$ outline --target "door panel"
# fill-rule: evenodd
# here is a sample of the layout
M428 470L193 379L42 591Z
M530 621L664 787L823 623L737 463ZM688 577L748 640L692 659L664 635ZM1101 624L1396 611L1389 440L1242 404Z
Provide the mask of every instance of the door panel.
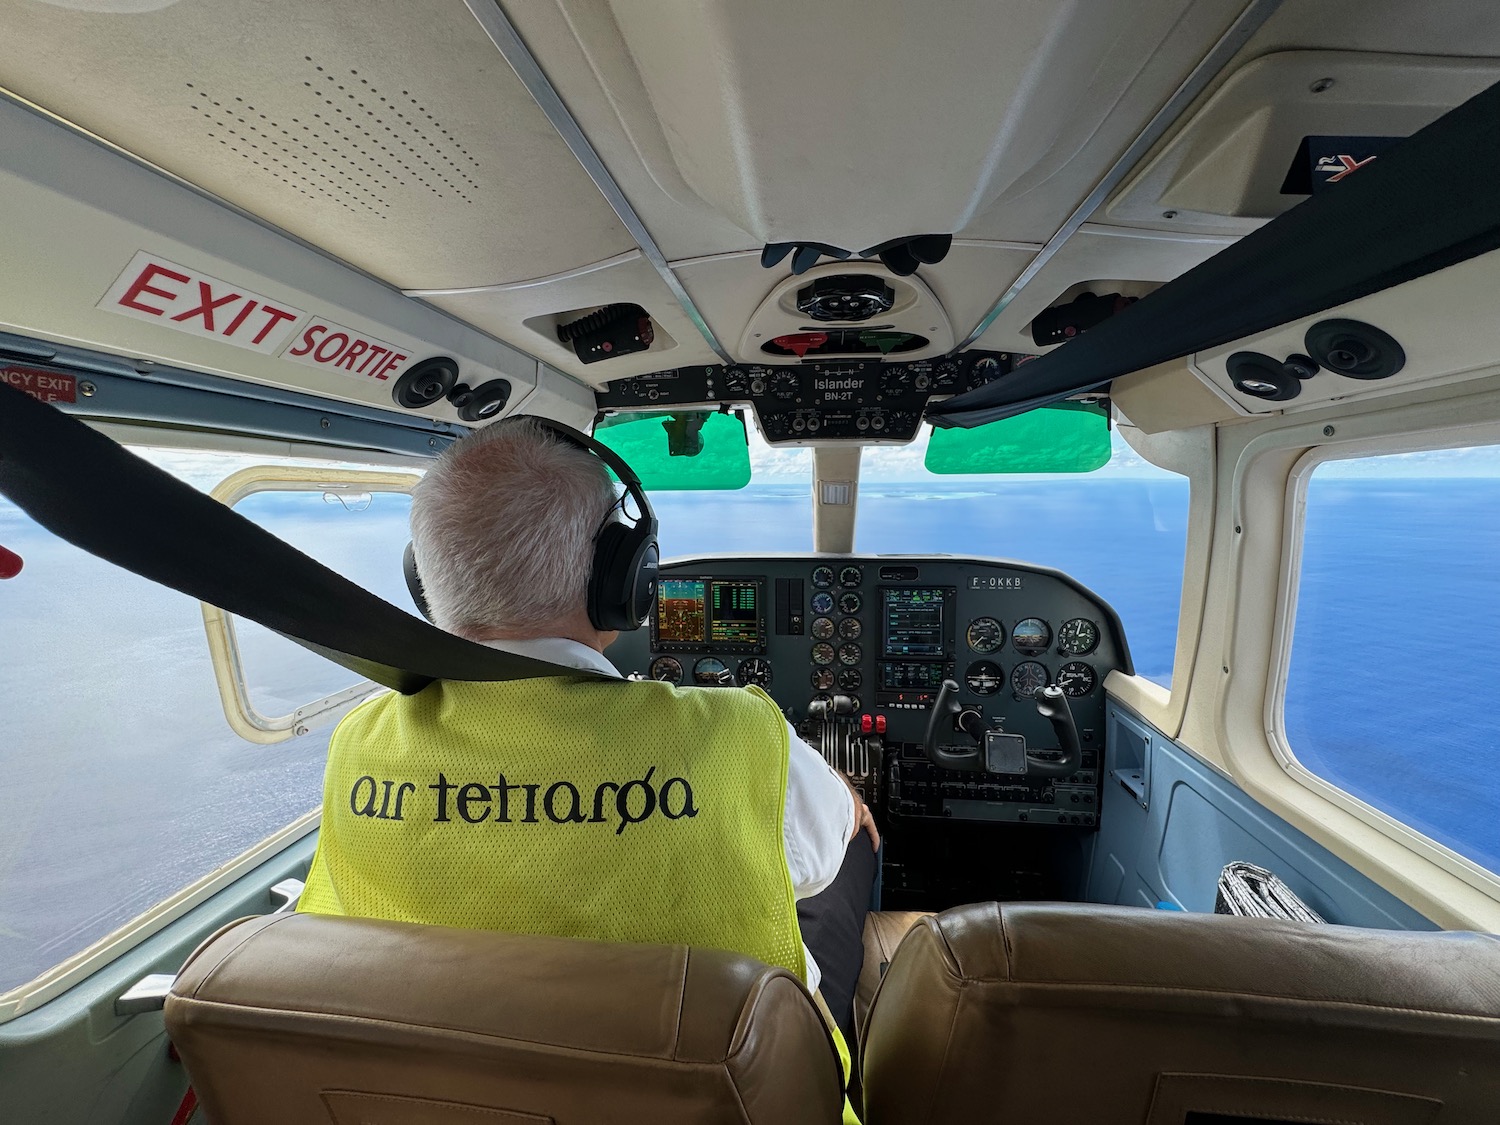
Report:
M142 977L154 973L174 973L201 942L229 921L274 909L270 886L287 878L306 878L317 835L311 832L147 940L58 997L0 1027L0 1121L34 1125L168 1125L189 1083L182 1065L170 1057L161 1011L122 1017L114 1013L114 999Z
M1230 781L1113 700L1107 711L1106 783L1099 832L1086 897L1089 901L1150 906L1162 900L1194 912L1213 911L1219 873L1230 861L1243 860L1265 867L1281 877L1307 904L1330 922L1375 928L1433 930L1436 925L1295 828L1257 804Z

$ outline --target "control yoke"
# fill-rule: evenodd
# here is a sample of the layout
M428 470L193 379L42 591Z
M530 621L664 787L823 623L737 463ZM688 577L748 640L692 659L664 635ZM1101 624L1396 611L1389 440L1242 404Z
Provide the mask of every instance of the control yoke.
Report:
M1082 762L1081 745L1066 694L1059 686L1053 685L1040 689L1034 696L1038 714L1050 721L1059 744L1060 757L1052 759L1038 757L1028 748L1026 756L1026 772L1028 776L1065 777L1077 772ZM945 679L934 702L925 734L924 747L928 759L938 766L955 770L983 771L985 767L980 747L962 751L937 745L938 726L944 718L959 714L961 706L958 700L959 686L955 680ZM963 724L964 730L982 742L982 734Z

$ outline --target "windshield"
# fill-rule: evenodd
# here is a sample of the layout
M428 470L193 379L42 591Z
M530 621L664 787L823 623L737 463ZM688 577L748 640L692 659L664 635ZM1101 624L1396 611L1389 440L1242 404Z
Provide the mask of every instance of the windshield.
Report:
M932 474L925 467L927 431L908 446L865 448L862 459L855 550L870 553L937 553L1013 559L1065 571L1110 602L1122 618L1138 673L1166 687L1171 683L1187 532L1188 479L1148 464L1113 432L1109 463L1088 473L961 476ZM752 477L749 486L731 493L661 491L651 494L660 522L664 558L728 552L800 552L812 550L812 452L804 448L770 447L752 426L749 436Z

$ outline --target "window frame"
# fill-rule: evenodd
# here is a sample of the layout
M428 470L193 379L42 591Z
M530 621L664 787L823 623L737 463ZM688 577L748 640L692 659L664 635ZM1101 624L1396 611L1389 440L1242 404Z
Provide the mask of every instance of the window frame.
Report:
M282 716L267 716L251 700L233 616L210 603L200 602L210 656L225 718L235 734L253 744L272 745L298 737L341 718L362 701L388 690L374 681L362 680L331 694L304 703ZM416 473L270 465L251 466L230 474L211 490L210 496L232 509L243 499L263 492L336 492L342 490L410 495L422 475Z
M47 1004L100 972L272 858L318 830L321 823L321 794L318 803L305 813L69 957L22 984L0 994L0 1026ZM172 429L149 422L102 421L93 428L126 446L201 452L227 453L346 462L356 457L369 464L388 463L394 468L423 462L420 457L380 451L274 440L251 435ZM336 469L312 471L325 479ZM285 466L281 474L303 467Z
M1283 552L1277 583L1277 596L1263 718L1266 737L1278 767L1294 782L1337 807L1393 841L1493 899L1500 899L1500 875L1420 832L1416 828L1344 790L1299 762L1285 728L1285 703L1300 587L1308 487L1316 468L1332 462L1369 459L1378 456L1480 446L1500 446L1500 427L1492 423L1449 430L1378 436L1311 448L1295 461L1288 475L1284 503Z

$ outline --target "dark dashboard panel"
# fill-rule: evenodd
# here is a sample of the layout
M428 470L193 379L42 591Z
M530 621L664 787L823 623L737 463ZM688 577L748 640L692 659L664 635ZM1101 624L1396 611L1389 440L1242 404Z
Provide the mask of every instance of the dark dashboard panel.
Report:
M826 361L777 366L741 365L684 367L612 382L596 396L599 409L610 409L748 402L752 405L766 440L773 443L851 439L866 443L907 442L915 436L929 398L954 395L983 385L1009 372L1020 358L1006 353L966 352L956 356L910 362Z
M867 798L896 816L1096 827L1104 724L1104 679L1112 669L1132 670L1119 619L1107 604L1062 573L1018 563L951 558L805 556L679 560L662 566L659 602L648 628L621 636L607 653L621 672L705 687L759 684L772 696L807 740L839 766L863 779ZM1033 694L1054 682L1066 691L1083 749L1083 768L1067 778L940 769L928 761L923 746L930 711L944 679L956 680L968 724L1021 736L1032 751L1052 751L1060 745L1052 724L1037 713ZM977 741L948 718L937 730L937 744L970 749Z

